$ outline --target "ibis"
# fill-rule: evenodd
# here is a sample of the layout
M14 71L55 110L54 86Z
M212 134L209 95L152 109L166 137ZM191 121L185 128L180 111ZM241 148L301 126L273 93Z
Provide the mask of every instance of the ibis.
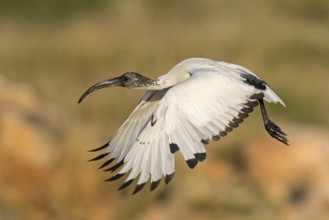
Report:
M89 94L99 89L118 86L133 89L141 89L146 90L138 105L112 138L104 145L90 151L101 151L100 155L89 161L103 159L104 163L100 166L106 171L115 172L107 181L113 181L126 176L124 181L119 190L123 189L131 185L136 178L135 188L133 194L139 192L150 179L150 190L157 188L162 178L166 185L172 180L175 172L175 152L179 151L190 168L194 168L198 163L206 159L206 151L205 146L211 140L216 141L225 136L240 124L253 110L256 106L260 106L264 126L269 135L284 144L288 145L287 135L273 122L269 119L264 102L285 104L282 100L269 86L266 82L248 69L239 65L202 58L189 58L179 63L167 73L154 80L141 75L135 72L127 72L120 76L97 83L84 92L80 98L79 103Z

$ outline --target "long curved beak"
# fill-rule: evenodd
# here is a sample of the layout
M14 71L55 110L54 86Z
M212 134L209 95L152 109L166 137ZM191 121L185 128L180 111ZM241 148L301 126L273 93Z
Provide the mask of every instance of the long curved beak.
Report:
M116 77L116 78L105 80L102 81L97 83L84 92L80 98L79 97L78 103L81 103L86 96L95 91L103 88L119 86L123 86L123 82L122 77Z

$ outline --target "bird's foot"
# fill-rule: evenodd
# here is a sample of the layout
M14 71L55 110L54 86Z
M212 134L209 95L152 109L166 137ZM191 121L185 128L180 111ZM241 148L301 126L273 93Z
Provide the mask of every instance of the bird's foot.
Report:
M286 136L288 135L286 134L282 131L280 127L271 121L270 120L266 123L265 124L265 128L270 135L274 138L283 143L286 145L290 145L287 143L289 142Z

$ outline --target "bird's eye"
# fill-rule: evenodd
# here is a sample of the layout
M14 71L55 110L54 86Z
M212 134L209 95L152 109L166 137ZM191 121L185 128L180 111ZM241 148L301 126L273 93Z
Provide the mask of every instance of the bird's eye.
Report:
M128 81L129 79L130 78L126 75L123 76L124 81Z

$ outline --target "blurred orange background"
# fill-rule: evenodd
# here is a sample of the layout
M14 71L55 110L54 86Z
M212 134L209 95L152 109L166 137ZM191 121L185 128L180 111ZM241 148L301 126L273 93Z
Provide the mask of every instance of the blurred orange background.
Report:
M120 1L88 0L0 0L0 219L207 219L329 219L329 90L327 85L329 78L329 0L276 0L264 1L256 0L244 1L230 0L176 1L126 0ZM271 138L264 129L259 109L254 112L240 127L225 138L207 146L208 158L193 170L189 169L181 156L176 155L176 172L174 180L166 188L162 182L159 188L151 194L147 189L131 197L132 189L116 192L122 181L112 183L102 182L111 176L97 169L103 162L86 163L95 154L86 152L107 142L137 104L144 91L116 88L98 91L78 106L77 101L82 92L96 82L132 71L154 78L164 74L180 61L190 57L205 57L240 64L252 70L270 84L272 88L287 103L287 109L277 105L266 105L270 116L289 135L290 143L289 148Z

